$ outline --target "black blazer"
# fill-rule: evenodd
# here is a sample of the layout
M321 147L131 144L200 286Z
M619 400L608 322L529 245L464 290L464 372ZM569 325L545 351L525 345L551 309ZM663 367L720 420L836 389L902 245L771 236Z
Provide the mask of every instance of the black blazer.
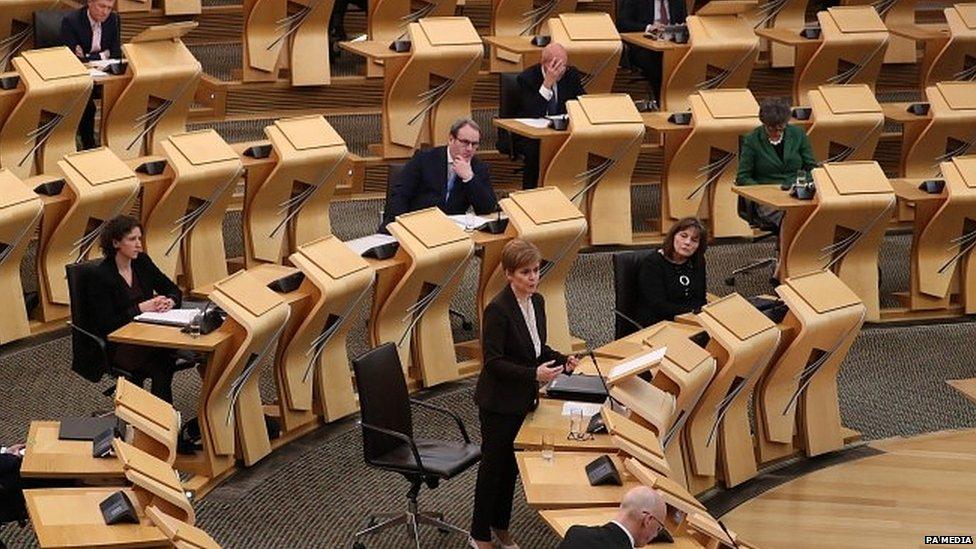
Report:
M618 7L616 25L619 32L644 32L647 26L654 23L654 12L655 2L648 0L622 0ZM673 25L685 23L687 14L684 0L668 0L668 8L669 22Z
M511 287L507 284L486 307L483 320L482 335L483 367L475 390L475 401L482 410L509 415L524 415L537 405L539 387L536 377L536 368L543 363L554 359L557 364L565 364L567 357L546 345L546 320L544 299L539 293L533 294L532 299L541 346L540 356L536 358L533 344L521 310Z
M633 549L630 539L621 527L611 522L600 526L591 527L578 525L571 526L557 549Z
M140 313L137 302L133 306L127 296L127 284L118 271L114 257L105 257L98 266L94 275L93 287L86 290L91 299L89 304L94 310L95 334L103 337L126 324ZM180 306L182 295L175 283L159 270L147 254L141 253L132 262L132 270L142 292L139 302L150 299L156 295L163 295L174 300L176 308Z
M541 65L537 64L526 69L518 75L517 80L520 91L520 117L539 118L548 115L566 114L566 102L586 93L581 82L581 72L573 66L567 66L562 78L558 82L556 86L557 93L556 97L557 103L555 112L547 112L548 101L538 92L544 80Z
M478 215L493 213L497 207L497 198L491 185L488 165L476 156L472 158L471 165L474 177L466 183L457 178L450 196L445 200L447 188L447 146L442 146L416 152L403 168L394 182L387 201L381 230L398 215L435 206L448 215L463 214L471 206Z
M647 327L663 320L673 320L675 316L700 309L707 302L706 291L706 281L707 277L705 261L703 255L679 265L671 262L658 252L647 254L639 265L637 306L634 319L643 327Z
M91 53L92 32L90 23L87 14L87 6L83 7L77 10L69 11L62 20L60 32L62 43L75 53L76 46L80 46L85 56L85 60L95 60L100 59L100 55ZM118 12L112 12L102 24L101 51L109 51L111 59L122 59L120 31L121 24Z

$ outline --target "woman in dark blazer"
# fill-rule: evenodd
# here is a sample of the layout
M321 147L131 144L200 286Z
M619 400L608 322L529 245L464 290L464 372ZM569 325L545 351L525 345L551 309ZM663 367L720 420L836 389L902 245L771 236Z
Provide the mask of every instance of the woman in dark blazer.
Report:
M105 257L97 267L94 287L85 289L91 297L89 302L94 309L94 316L99 336L104 338L113 331L132 321L134 317L143 312L165 312L181 304L181 293L176 284L163 274L147 255L142 252L142 228L137 220L129 216L119 216L108 221L101 230L100 246ZM110 362L125 370L152 379L152 393L168 402L172 402L172 377L176 370L176 357L172 351L134 345L109 343L107 351Z
M482 456L477 479L470 545L479 549L489 549L494 536L503 549L517 549L508 531L517 470L514 452L514 440L527 413L537 405L539 386L550 381L562 373L571 373L578 363L576 357L567 357L546 345L546 317L543 297L537 293L541 255L535 245L516 238L503 248L501 264L509 283L487 306L484 313L482 333L483 366L475 392L475 400L479 408L482 440Z
M660 249L647 255L639 264L638 306L635 312L635 319L640 326L647 327L664 320L673 320L678 315L696 311L706 304L706 267L704 255L707 247L707 230L698 218L688 217L680 220L669 230Z

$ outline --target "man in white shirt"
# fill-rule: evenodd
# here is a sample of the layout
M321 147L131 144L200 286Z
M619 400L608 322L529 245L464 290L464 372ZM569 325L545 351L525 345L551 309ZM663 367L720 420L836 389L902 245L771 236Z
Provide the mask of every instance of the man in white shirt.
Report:
M590 527L577 525L570 527L558 549L632 549L636 547L642 547L655 538L663 526L667 511L663 497L654 489L644 486L639 486L628 491L621 503L615 519L605 525Z
M114 0L88 0L84 7L67 13L62 20L60 33L62 43L67 47L83 62L110 59L121 59L120 16L113 11ZM79 124L79 135L84 150L98 146L94 136L95 95L93 91L93 96L89 100Z

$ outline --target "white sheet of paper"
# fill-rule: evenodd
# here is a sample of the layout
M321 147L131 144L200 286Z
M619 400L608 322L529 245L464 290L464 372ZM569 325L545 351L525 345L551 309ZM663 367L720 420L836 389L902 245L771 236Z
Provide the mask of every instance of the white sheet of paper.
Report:
M101 60L93 60L88 62L89 67L97 69L103 69L110 65L116 64L120 62L118 59L107 59Z
M614 366L609 373L608 377L616 378L645 367L652 364L658 363L662 360L666 353L666 347L661 348L637 355Z
M487 222L496 219L496 215L489 215L481 216L470 213L464 213L466 214L449 215L448 217L464 230L474 230L483 225ZM503 219L506 216L502 216Z
M590 417L599 412L603 405L599 403L592 403L572 401L566 401L563 405L561 415L565 416L569 416L578 411L582 411L583 416Z
M541 129L549 127L549 119L545 118L516 118L515 120L523 124L531 127Z
M380 233L376 233L359 238L347 241L344 243L358 255L361 255L371 248L393 242L396 242L396 238L390 235Z
M108 75L108 73L98 69L94 68L90 68L89 70L90 76L95 77L109 76Z
M178 325L185 326L189 325L197 315L201 312L199 309L194 308L192 309L174 309L164 312L145 312L138 315L134 318L135 321L160 324Z

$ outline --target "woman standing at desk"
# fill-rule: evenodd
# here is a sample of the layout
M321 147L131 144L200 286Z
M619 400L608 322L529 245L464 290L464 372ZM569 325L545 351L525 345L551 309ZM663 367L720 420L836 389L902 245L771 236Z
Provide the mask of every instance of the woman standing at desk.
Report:
M537 293L541 254L533 244L514 238L502 250L501 264L509 283L485 308L482 333L483 367L476 387L475 400L479 408L482 440L482 458L477 479L470 545L477 549L490 549L493 536L503 549L518 549L508 531L517 470L514 452L514 440L527 413L537 405L539 385L547 383L564 372L571 373L578 363L576 357L568 357L546 346L546 317L543 297Z
M165 312L181 304L181 293L176 284L163 274L147 255L142 252L142 227L136 219L122 215L109 220L101 229L100 244L104 258L95 270L93 287L82 289L91 296L90 304L100 337L106 338L108 334L132 321L134 317L143 312ZM168 402L172 402L172 379L176 369L176 356L172 351L135 345L107 343L108 360L117 367L152 380L151 393Z
M707 230L697 218L687 216L673 225L666 235L661 249L647 255L639 265L638 306L635 320L644 328L664 320L673 320L675 316L700 309L706 302L706 269L704 255L707 245Z

